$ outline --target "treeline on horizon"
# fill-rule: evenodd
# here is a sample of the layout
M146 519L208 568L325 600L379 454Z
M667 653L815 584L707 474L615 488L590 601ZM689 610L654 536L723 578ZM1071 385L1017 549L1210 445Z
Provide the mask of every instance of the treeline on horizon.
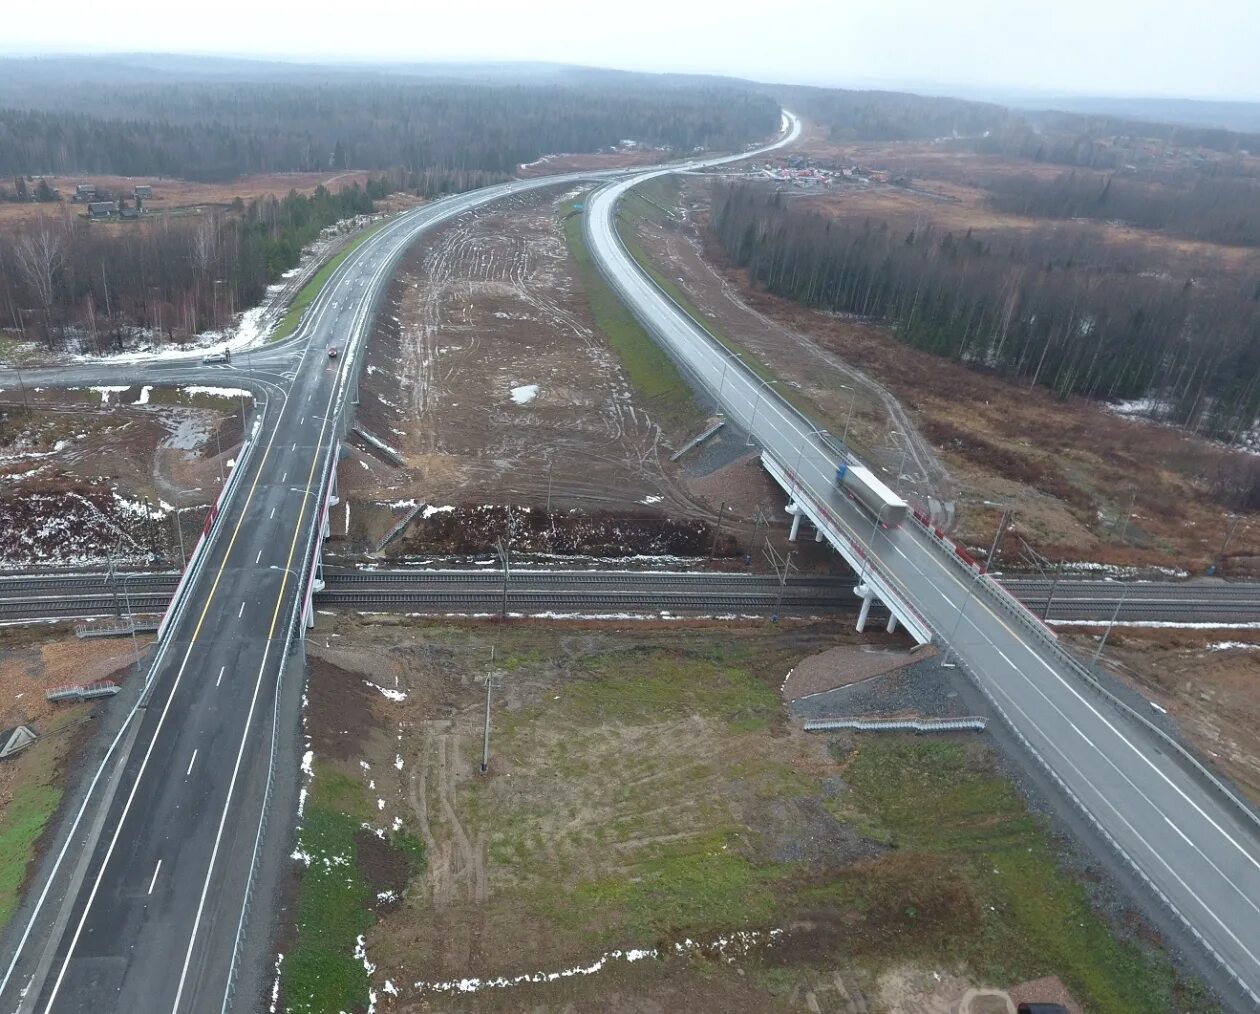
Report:
M1229 155L1260 152L1260 133L1245 133L1212 126L1175 124L1112 116L1051 110L1017 110L993 103L889 91L806 88L779 88L784 103L826 129L832 141L940 141L979 153L1019 157L1047 163L1098 169L1121 169L1131 162L1140 142L1154 142L1170 147L1197 149ZM1219 173L1220 162L1210 168Z
M778 103L755 87L716 80L563 69L511 78L500 75L447 79L428 75L241 63L235 74L215 73L213 60L204 72L184 74L114 61L0 59L0 177L78 172L222 181L253 173L340 169L508 172L547 153L594 150L628 140L687 153L696 148L735 150L773 133L779 125Z
M1063 226L957 234L931 226L838 219L807 207L795 206L762 186L716 185L711 226L730 262L748 269L754 284L808 306L886 322L901 340L921 349L1058 393L1100 399L1153 399L1160 416L1198 431L1233 439L1253 425L1260 407L1260 276L1247 279L1173 278L1132 253L1116 249L1096 234Z

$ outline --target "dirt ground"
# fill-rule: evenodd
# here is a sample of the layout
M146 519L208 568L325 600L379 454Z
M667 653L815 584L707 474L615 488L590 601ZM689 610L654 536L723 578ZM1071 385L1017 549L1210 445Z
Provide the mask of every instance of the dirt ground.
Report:
M358 423L405 461L404 468L362 439L341 469L343 487L354 501L344 536L349 544L372 549L414 501L431 507L388 551L403 555L475 549L451 544L451 530L476 512L528 507L534 521L557 536L534 550L595 555L705 553L711 540L704 533L723 502L728 503L727 532L747 521L749 530L759 501L781 514L781 504L763 477L727 460L743 456L740 450L690 473L670 461L669 450L693 434L671 432L645 410L605 337L599 332L562 230L562 214L574 195L552 192L523 196L452 223L412 250L400 267L385 301L369 351ZM697 546L686 547L666 529L695 530Z
M829 429L845 425L851 396L839 385L859 386L850 432L851 442L889 478L901 471L899 487L917 500L927 491L957 488L961 539L986 552L1004 505L1014 508L1014 522L999 549L1004 563L1014 565L1021 551L1021 537L1049 559L1170 568L1201 573L1218 552L1230 524L1224 508L1212 501L1207 488L1216 474L1237 467L1237 453L1169 428L1122 417L1084 400L1057 401L1050 393L1018 386L901 345L886 328L809 309L750 288L744 272L722 267L721 252L705 242L704 224L709 207L709 183L692 178L683 185L683 224L640 223L643 249L685 289L688 297L726 333L755 352L817 406ZM1231 544L1225 573L1246 574L1260 548L1260 528L1249 520L1240 525ZM897 427L881 386L904 408L908 420L930 445L922 458L913 440L907 453L890 430ZM944 467L935 472L930 456Z
M132 387L124 391L29 391L29 412L11 401L0 405L0 566L13 568L72 563L103 565L109 553L119 562L137 563L178 559L178 535L172 515L178 515L187 549L192 547L206 506L216 498L224 470L242 440L238 401Z
M145 200L146 208L155 214L181 209L228 206L237 196L248 202L268 195L282 198L291 190L310 195L320 184L331 189L364 183L370 174L366 171L355 170L335 173L300 172L251 175L223 183L204 183L168 178L94 175L47 177L49 185L60 190L63 201L59 203L0 203L0 228L12 228L43 216L86 215L86 205L71 202L77 184L94 183L100 191L110 190L114 197L125 197L130 205L134 187L139 184L152 185L153 196ZM105 223L106 228L124 228L131 223Z

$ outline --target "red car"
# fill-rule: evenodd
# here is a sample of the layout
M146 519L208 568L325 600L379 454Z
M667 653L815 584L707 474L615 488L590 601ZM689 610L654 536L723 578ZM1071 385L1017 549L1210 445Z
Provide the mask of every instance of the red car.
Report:
M327 354L330 359L335 359L338 354L338 348L335 346L329 346L327 349Z

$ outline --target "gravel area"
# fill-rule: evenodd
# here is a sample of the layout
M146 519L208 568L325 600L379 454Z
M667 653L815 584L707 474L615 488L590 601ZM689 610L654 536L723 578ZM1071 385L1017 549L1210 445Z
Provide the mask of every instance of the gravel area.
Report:
M840 717L892 718L913 715L927 717L961 717L989 713L975 710L975 706L966 700L952 681L953 670L942 669L940 656L921 657L917 654L910 664L811 696L792 700L788 708L793 718L806 719Z

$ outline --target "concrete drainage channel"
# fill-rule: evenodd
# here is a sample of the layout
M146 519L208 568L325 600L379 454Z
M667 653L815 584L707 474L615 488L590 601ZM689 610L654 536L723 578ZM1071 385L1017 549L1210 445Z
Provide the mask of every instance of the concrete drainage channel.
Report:
M948 732L984 732L987 728L987 719L980 717L968 717L955 719L869 719L847 718L807 720L803 724L803 730L809 732L846 731L877 732L913 732L918 734Z

